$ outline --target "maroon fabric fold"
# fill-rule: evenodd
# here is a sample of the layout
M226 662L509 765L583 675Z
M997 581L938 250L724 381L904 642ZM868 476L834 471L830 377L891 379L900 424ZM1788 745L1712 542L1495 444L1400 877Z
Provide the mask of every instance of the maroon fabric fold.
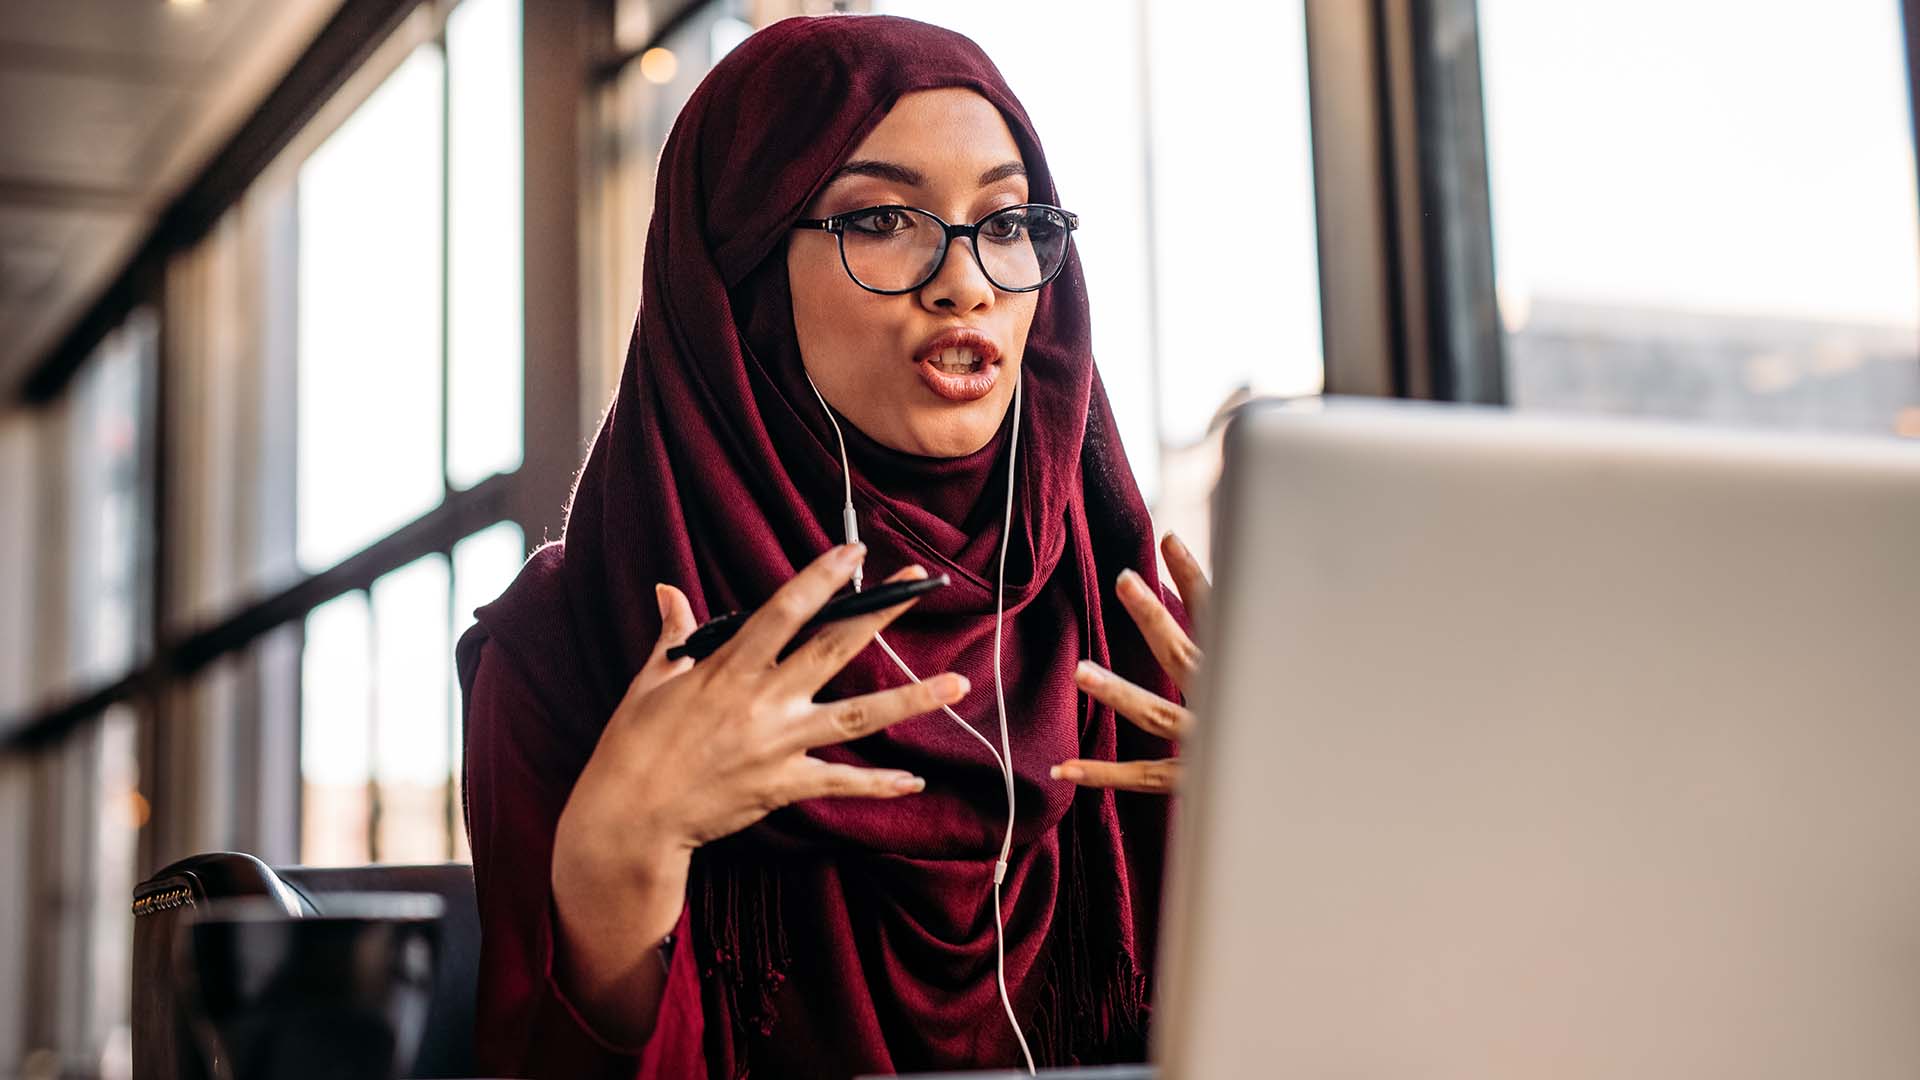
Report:
M620 385L573 492L563 541L543 547L458 646L467 728L467 797L484 931L480 1066L491 1074L560 1075L551 1039L577 1060L588 1033L542 1034L578 1022L545 975L552 829L568 791L659 632L654 583L680 586L700 618L755 606L840 537L841 470L831 427L805 381L793 328L783 247L792 224L839 164L905 92L940 87L972 88L1003 114L1026 161L1034 201L1058 201L1036 133L992 63L964 36L881 15L787 19L753 35L709 73L682 113L663 152L645 259L642 300ZM982 746L937 712L818 756L923 774L927 791L900 801L818 800L792 806L694 855L684 952L697 978L677 970L653 1043L642 1058L600 1046L599 1075L826 1076L1019 1062L996 990L991 874L1006 819L1002 779ZM1007 982L1037 1057L1052 1063L1140 1060L1168 811L1161 798L1079 791L1046 775L1068 757L1160 757L1171 749L1076 693L1074 664L1089 657L1168 697L1176 694L1112 592L1117 573L1130 566L1157 583L1152 530L1091 357L1087 300L1077 254L1041 294L1026 349L1003 663L1019 812L1005 896ZM906 456L848 430L869 581L914 562L954 578L891 627L887 639L917 672L961 671L974 688L956 710L997 743L992 643L1009 421L985 449L957 460ZM823 699L899 685L905 678L871 647L830 683Z

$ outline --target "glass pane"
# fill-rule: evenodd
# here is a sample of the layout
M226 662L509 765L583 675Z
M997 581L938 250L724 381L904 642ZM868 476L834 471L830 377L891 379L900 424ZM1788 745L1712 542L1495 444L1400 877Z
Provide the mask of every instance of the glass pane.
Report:
M455 638L474 622L472 612L500 595L512 581L524 562L526 554L522 531L515 522L503 521L471 535L457 543L454 548L454 632Z
M139 789L137 716L129 706L111 707L97 722L96 745L98 780L96 798L91 947L89 979L92 1038L101 1046L102 1075L130 1075L133 921L126 916L128 899L137 883L137 836L151 814L149 804Z
M1725 423L1890 432L1920 403L1920 231L1899 5L1859 0L1821 6L1816 17L1798 5L1702 0L1679 5L1647 0L1580 6L1517 0L1480 0L1499 293L1506 327L1510 396L1518 405L1699 419Z
M40 518L38 502L44 467L47 414L41 411L11 410L0 417L0 549L14 554L0 562L0 714L23 713L40 692L35 682L34 656L40 634L35 628L43 623L36 616L36 573L47 546L35 524Z
M1310 145L1304 9L1299 1L1216 5L1205 14L1167 0L1150 0L1148 46L1156 302L1162 375L1158 382L1161 435L1169 447L1191 446L1204 438L1215 414L1237 391L1294 396L1319 393L1323 384L1317 242ZM1224 177L1248 178L1252 202L1238 212L1220 209ZM1259 313L1257 323L1219 317L1223 309Z
M1157 529L1177 531L1205 566L1210 566L1211 498L1220 468L1219 418L1224 408L1248 395L1298 396L1321 392L1324 373L1307 81L1304 2L1297 0L1211 5L1204 13L1170 0L1147 0L1147 49L1157 370L1154 384L1161 451L1158 497L1151 502ZM1251 201L1239 212L1210 212L1233 185L1222 178L1245 178ZM1258 312L1256 319L1221 318L1221 311Z
M447 25L449 108L449 385L448 481L463 489L493 474L518 468L522 454L523 259L522 255L521 14L519 0L465 0L452 12Z
M374 855L378 861L405 863L442 861L448 856L448 809L452 740L445 688L452 671L452 647L449 638L449 567L444 556L430 554L384 576L372 588L376 681L374 775L379 790Z
M596 145L601 147L597 225L591 232L599 271L596 275L593 362L583 373L589 398L603 401L610 398L626 353L640 291L646 231L651 218L656 166L668 133L681 108L712 65L752 31L750 25L733 15L731 0L711 0L675 18L674 28L638 59L623 68L608 95L599 120L604 126ZM634 46L652 40L658 19L646 0L620 0L618 12L620 40Z
M92 765L89 756L91 730L56 745L33 758L37 775L31 820L43 841L30 870L37 882L33 897L29 952L35 955L39 976L32 991L40 1009L52 1020L39 1034L45 1047L70 1058L81 1055L85 1039L87 944L92 928L87 918L89 904L87 835L93 806Z
M442 176L442 58L436 47L422 46L302 165L299 176L298 389L298 555L309 570L327 567L438 504L445 488L441 462Z
M9 1076L122 1076L129 1051L133 928L127 904L136 880L136 834L146 817L135 788L137 725L129 707L114 706L88 720L54 745L0 758L0 819L9 825L0 835L0 898L0 997L10 1012L0 1024L1 1069ZM18 1022L36 1016L40 1024L23 1031Z
M356 592L343 595L313 610L306 620L301 689L302 862L311 865L358 865L370 861L369 830L371 762L373 731L372 617L366 594Z
M40 755L0 754L0 820L10 825L0 831L0 865L9 869L0 875L0 1002L9 1003L7 1012L0 1015L0 1060L11 1070L27 1050L24 1011L16 1004L29 1000L29 994L45 993L44 978L35 978L35 938L41 924L40 904L47 885L38 873L31 872L48 846L38 838L36 775L42 767Z
M298 211L293 176L281 170L261 179L194 246L169 260L160 320L165 329L168 545L165 627L187 633L217 622L253 599L288 586L300 576L295 547L297 428L295 337Z
M70 686L94 685L123 675L135 658L141 620L143 471L146 459L146 385L157 349L155 321L143 310L110 335L91 356L64 408L68 424L68 470L62 493L66 508L67 608L69 615L66 671Z
M472 611L498 597L512 581L525 560L524 536L517 523L502 521L456 543L453 554L454 576L453 641L475 622ZM454 859L471 860L464 821L459 813L464 749L460 719L462 706L456 673L449 669L447 684L450 736L451 774L454 787L450 831L454 841Z

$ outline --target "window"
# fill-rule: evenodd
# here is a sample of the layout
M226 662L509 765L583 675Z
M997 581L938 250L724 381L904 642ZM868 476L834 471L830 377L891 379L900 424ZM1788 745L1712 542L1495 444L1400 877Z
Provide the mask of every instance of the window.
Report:
M115 320L51 401L0 410L0 626L0 818L18 824L0 842L0 1061L34 1075L130 1076L131 933L126 904L136 878L190 853L238 849L273 864L466 859L457 771L462 752L451 643L522 565L523 435L522 9L518 0L404 4L384 42L354 19L327 23L312 55L369 57L326 102L296 70L252 119L302 116L274 162L221 151L79 326ZM67 343L37 375L65 376Z
M40 446L46 425L42 417L22 410L0 415L0 548L14 554L12 558L0 561L0 715L18 715L34 705L38 687L31 685L37 624L36 611L38 598L34 594L35 568L41 565L40 530L33 525L38 516Z
M657 163L672 125L686 101L709 70L753 29L741 16L739 0L708 0L675 21L664 37L653 37L658 20L649 5L630 0L617 5L616 44L624 50L641 50L636 59L622 66L602 90L599 121L602 126L599 193L593 210L600 224L592 231L597 267L593 296L596 343L583 373L589 401L610 401L624 361L640 292L646 231L652 215Z
M110 678L131 666L144 645L142 593L146 563L144 547L146 500L142 479L151 457L146 445L150 428L145 404L157 348L157 328L151 312L142 309L106 340L83 376L72 401L68 479L68 543L71 640L67 668L80 686Z
M372 857L370 786L373 732L373 638L371 612L365 593L344 594L311 611L306 620L303 658L301 716L302 834L300 844L301 861L316 865L349 865L368 862Z
M445 557L431 554L376 581L370 594L373 689L371 773L374 784L373 858L385 862L432 862L450 857L448 801L453 770L450 716L445 688L453 667L450 633L450 564Z
M148 646L144 623L148 563L146 470L151 467L149 397L157 348L156 326L151 312L141 308L97 347L64 399L42 411L16 410L0 416L0 541L12 557L0 575L0 667L0 715L13 715L115 678L144 656Z
M292 585L302 577L296 551L298 422L295 320L298 228L294 172L279 169L257 181L196 246L171 258L166 273L164 382L166 455L167 546L165 631L170 637L213 625L251 601Z
M448 218L447 257L449 269L447 480L454 488L467 488L492 475L517 469L522 457L523 264L520 9L516 0L466 0L448 16Z
M522 271L519 7L511 0L467 0L449 15L443 41L422 43L302 166L299 179L299 548L301 565L311 570L329 566L437 505L447 489L465 489L521 461Z
M368 548L460 492L520 465L522 454L523 273L520 8L513 0L466 0L449 14L442 35L420 44L300 167L299 550L301 566L316 573ZM516 525L502 522L415 560L313 610L307 617L301 698L301 859L313 864L440 861L466 853L456 776L461 758L451 646L475 607L497 595L520 566L524 541Z
M93 1020L88 1043L103 1046L103 1074L119 1063L131 1072L132 924L125 907L137 881L136 839L150 811L146 800L138 789L137 722L133 709L123 705L108 709L92 738L78 740L89 758L91 806L81 810L81 820L91 823L90 922L88 942L90 1000L86 1012Z
M135 881L135 836L145 810L134 791L136 727L130 708L112 707L95 722L44 753L0 763L0 803L23 828L6 840L38 838L47 849L30 874L9 874L4 892L21 905L7 909L27 914L30 931L13 941L0 941L0 959L45 973L29 987L53 1024L23 1033L42 1048L27 1054L27 1075L101 1075L130 1056L132 929L126 906ZM62 1063L55 1047L83 1048L85 1056ZM23 852L8 852L17 867L31 857ZM36 1055L45 1067L33 1067Z
M459 790L461 752L459 699L453 664L453 642L473 622L471 611L501 593L522 564L523 542L519 526L503 521L457 543L451 559L431 554L379 578L369 592L347 593L315 609L307 618L302 683L302 859L313 865L346 865L369 862L431 862L467 856Z
M299 384L298 549L302 567L323 570L435 506L442 497L442 131L444 63L437 44L422 45L302 166L299 183Z
M473 611L502 594L520 569L527 548L520 527L511 522L501 522L459 541L453 550L452 611L451 641L456 642L475 621ZM446 677L450 726L446 736L452 749L452 786L447 809L454 858L471 859L471 855L461 813L463 802L461 761L464 750L460 720L462 705L455 671L449 666Z
M1709 0L1677 5L1648 0L1582 6L1479 0L1499 297L1506 330L1510 399L1519 406L1653 415L1728 423L1868 432L1920 431L1920 239L1900 6L1849 1L1819 8Z

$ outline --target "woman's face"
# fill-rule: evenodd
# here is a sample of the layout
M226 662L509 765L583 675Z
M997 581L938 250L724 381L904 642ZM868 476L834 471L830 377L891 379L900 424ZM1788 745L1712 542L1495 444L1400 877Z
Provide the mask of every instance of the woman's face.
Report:
M829 232L795 231L787 255L796 333L805 368L829 404L875 441L897 450L927 456L956 457L978 450L992 438L1007 413L1039 293L1000 292L985 277L966 240L954 239L936 276L916 291L893 296L871 292L854 283L842 265L837 238ZM903 95L830 181L804 216L820 219L876 205L897 204L928 210L951 224L972 223L994 210L1028 201L1028 184L1017 145L1001 115L986 99L969 90L952 87Z

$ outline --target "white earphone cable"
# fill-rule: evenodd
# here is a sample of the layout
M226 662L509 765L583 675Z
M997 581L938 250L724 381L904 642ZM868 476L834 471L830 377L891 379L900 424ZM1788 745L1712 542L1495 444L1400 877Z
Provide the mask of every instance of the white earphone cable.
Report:
M997 578L994 662L995 692L1001 738L1001 762L1008 804L1008 824L994 875L994 899L998 981L1002 1004L1019 1043L1029 1074L1036 1074L1033 1057L1011 1004L1005 976L1004 926L1001 908L1001 885L1007 871L1014 826L1015 787L1011 763L1010 734L1004 697L1001 642L1004 625L1004 593L1005 565L1011 533L1011 524L1022 394L1020 380L1016 379L1014 390L1014 418L1010 440L1007 494Z
M999 749L949 706L940 706L943 712L985 747L999 769L1004 782L1008 811L1007 825L993 875L993 900L996 930L996 976L1001 1003L1018 1042L1029 1074L1037 1073L1033 1057L1010 1000L1005 974L1004 924L1002 910L1002 883L1007 872L1015 822L1015 787L1011 763L1010 734L1005 705L1001 661L1004 608L1005 564L1010 541L1022 399L1021 381L1016 378L1013 397L1013 428L1010 441L1006 500L996 588L996 622L994 636L994 682L1001 741ZM858 541L857 515L852 502L851 471L843 434L834 413L808 374L807 378L835 432L842 458L845 487L843 522L847 544ZM907 678L916 683L922 680L878 633L875 641ZM862 572L856 567L852 582L856 593L862 589Z

